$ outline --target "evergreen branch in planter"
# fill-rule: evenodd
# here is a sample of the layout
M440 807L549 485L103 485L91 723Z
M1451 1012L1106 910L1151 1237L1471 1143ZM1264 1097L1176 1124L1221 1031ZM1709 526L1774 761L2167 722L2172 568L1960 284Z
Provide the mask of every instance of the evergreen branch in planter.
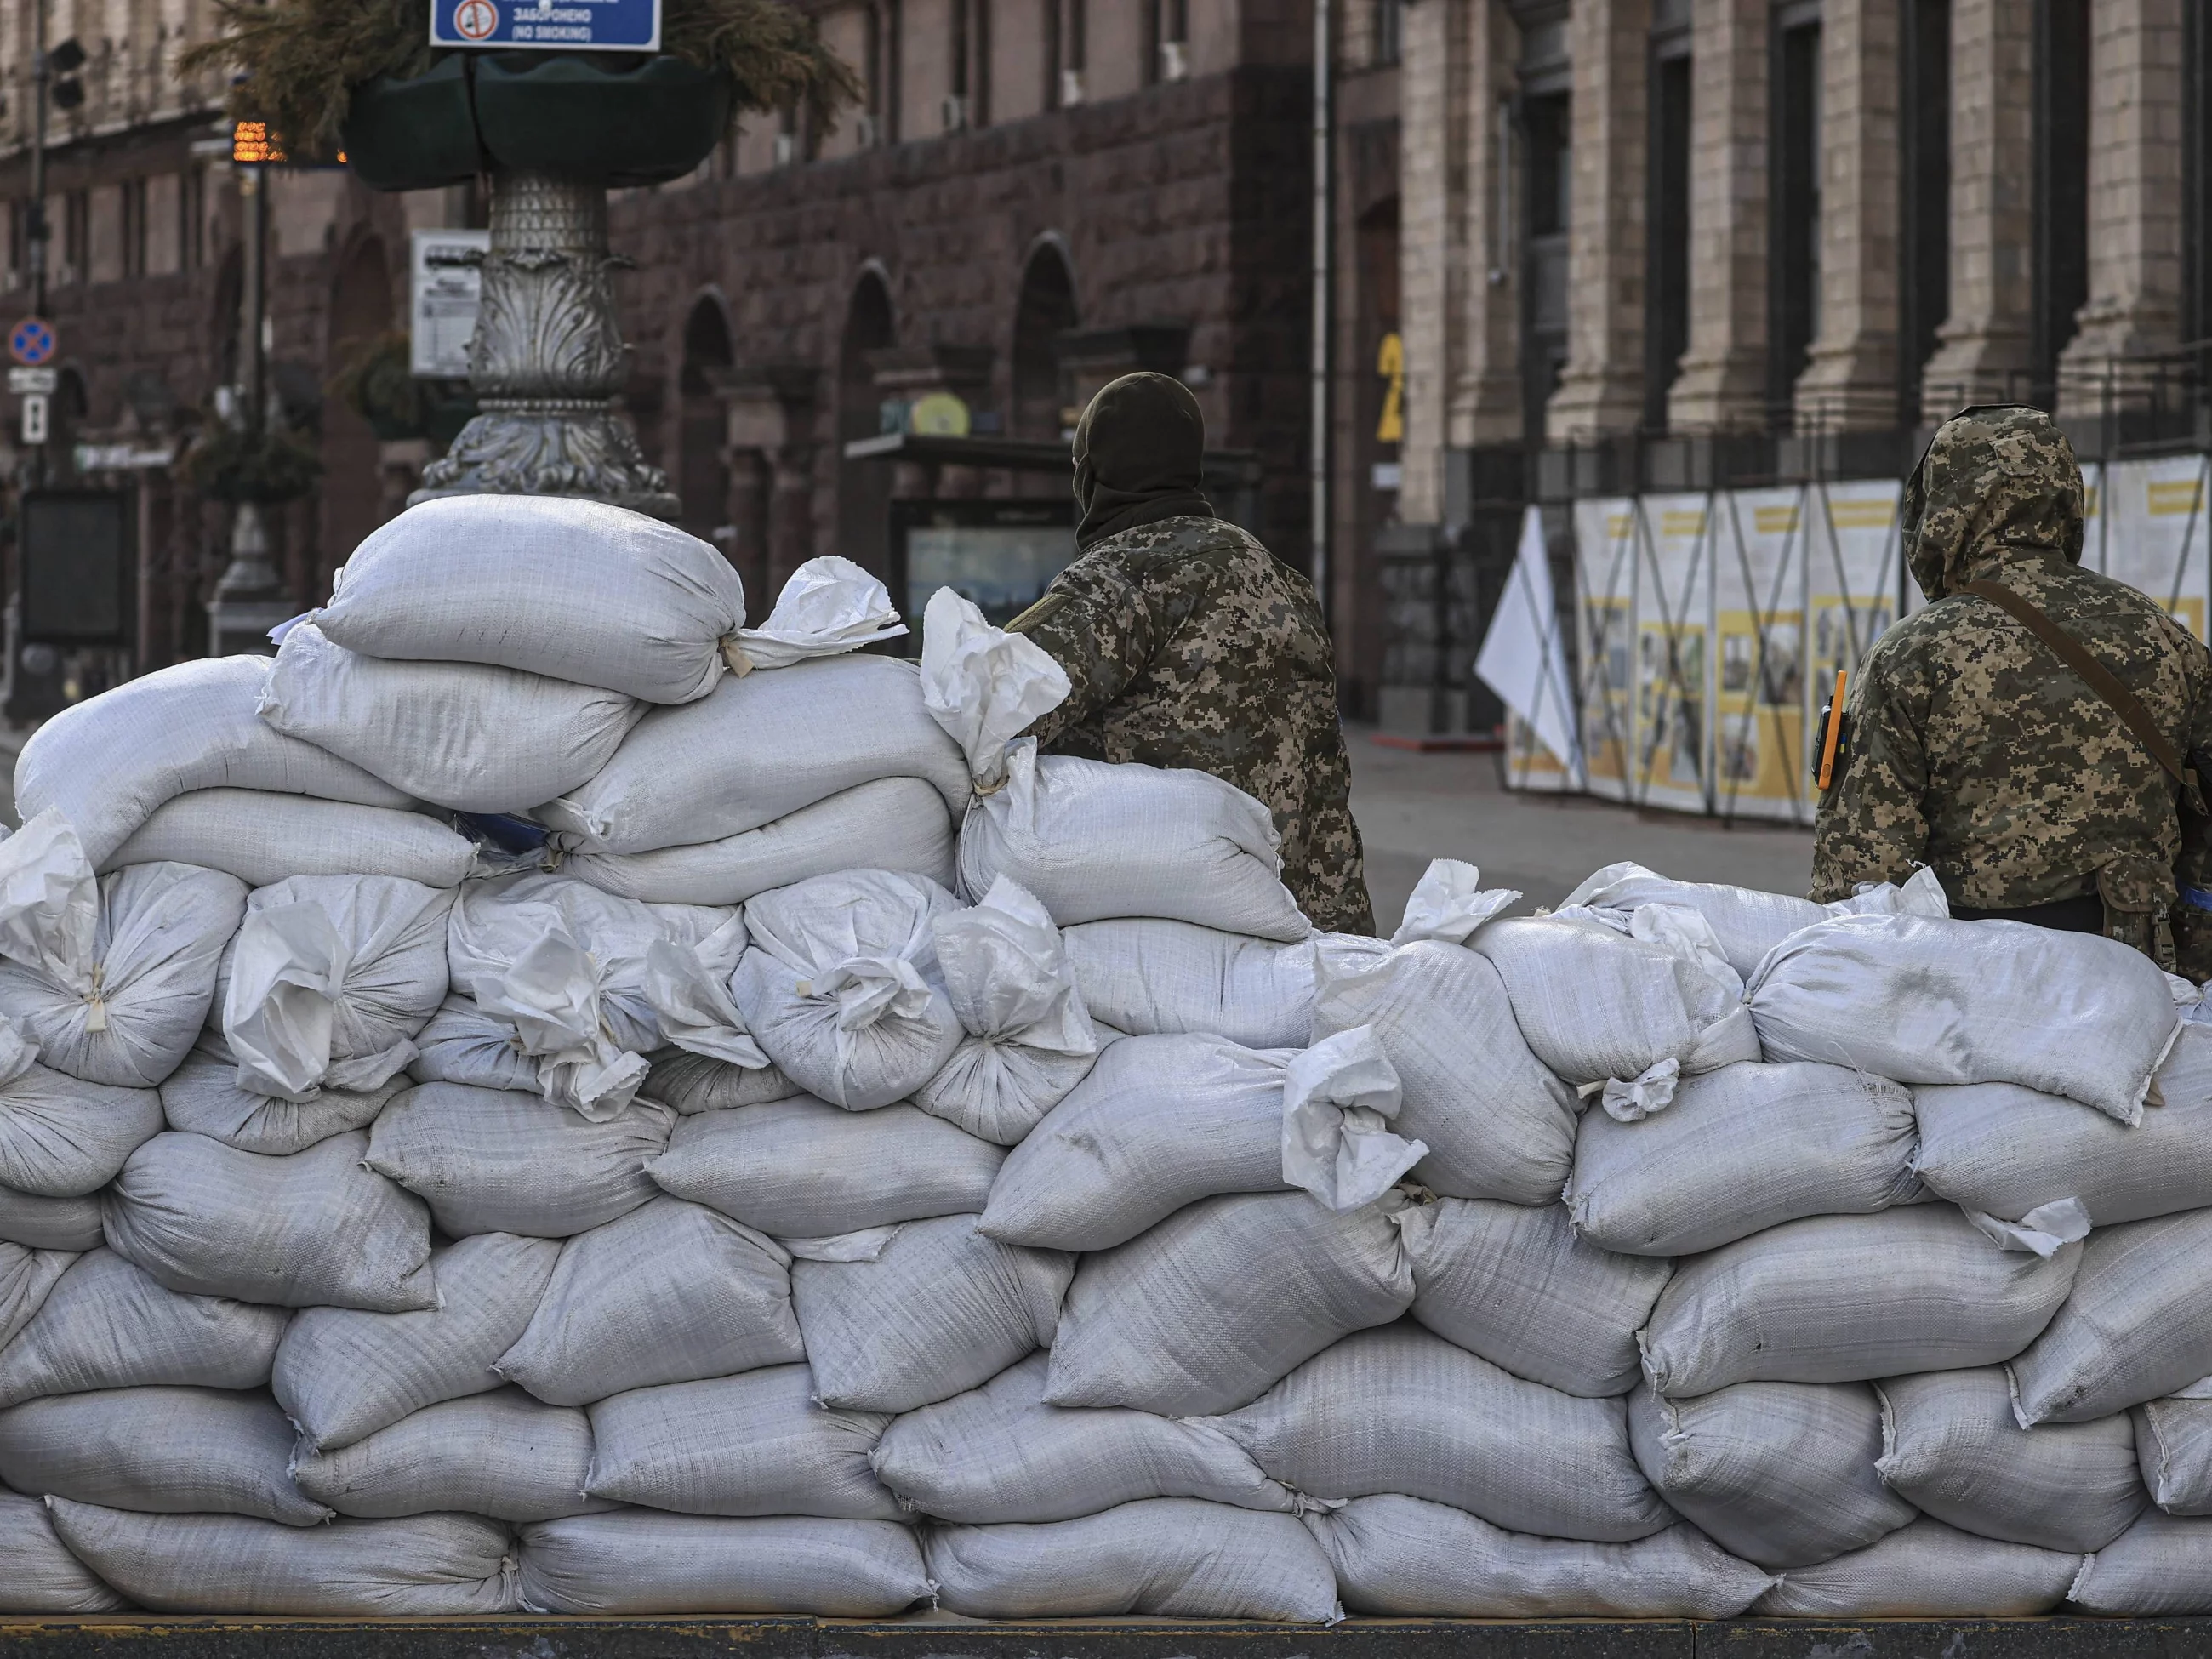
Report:
M205 413L199 434L179 462L188 483L204 497L229 504L251 502L270 507L297 499L312 492L324 469L314 446L306 436L286 429L270 428L257 436L226 421L210 410Z

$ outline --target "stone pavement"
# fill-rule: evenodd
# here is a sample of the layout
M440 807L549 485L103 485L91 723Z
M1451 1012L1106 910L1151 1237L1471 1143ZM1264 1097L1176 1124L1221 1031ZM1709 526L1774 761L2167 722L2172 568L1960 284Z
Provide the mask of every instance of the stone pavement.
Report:
M1406 897L1432 857L1456 857L1480 866L1485 886L1521 889L1527 907L1555 905L1592 871L1613 862L1631 859L1669 877L1802 894L1809 884L1812 840L1810 830L1748 825L1630 808L1584 798L1522 794L1504 789L1495 754L1413 753L1376 744L1367 729L1347 730L1352 773L1352 805L1365 842L1367 877L1380 931L1387 936L1401 915Z

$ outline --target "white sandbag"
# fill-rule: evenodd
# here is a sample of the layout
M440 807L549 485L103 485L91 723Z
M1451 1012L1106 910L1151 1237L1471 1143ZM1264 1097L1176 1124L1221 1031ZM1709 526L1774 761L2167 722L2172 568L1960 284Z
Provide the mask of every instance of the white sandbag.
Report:
M1691 1527L1680 1524L1627 1544L1605 1544L1535 1537L1504 1530L1462 1510L1401 1494L1384 1494L1354 1499L1338 1509L1310 1510L1304 1522L1331 1559L1347 1610L1387 1617L1499 1619L1727 1619L1739 1614L1776 1582L1771 1575L1729 1555Z
M411 881L367 876L297 878L251 892L240 930L224 952L216 983L222 1036L237 1064L236 1079L241 1089L295 1102L312 1099L324 1085L359 1091L376 1089L400 1072L416 1053L411 1040L442 1003L447 990L447 933L454 894Z
M368 1128L390 1101L412 1085L404 1072L362 1091L322 1085L305 1102L295 1102L240 1088L238 1082L239 1061L219 1032L207 1032L180 1066L161 1085L159 1100L168 1128L205 1135L238 1149L272 1156L287 1156L337 1134Z
M1311 1036L1316 1041L1370 1024L1401 1080L1403 1101L1393 1126L1397 1134L1425 1144L1428 1154L1413 1170L1413 1178L1441 1194L1535 1205L1555 1203L1571 1170L1577 1108L1573 1091L1537 1060L1522 1038L1498 971L1481 956L1453 944L1422 940L1386 951L1338 951L1322 944Z
M0 1412L0 1480L19 1490L133 1511L247 1516L293 1527L313 1527L331 1519L331 1511L301 1493L288 1474L295 1431L267 1394L183 1387L145 1387L38 1397Z
M1014 1146L1089 1073L1102 1044L1074 979L1059 929L1032 895L1002 877L975 906L932 919L938 962L949 1000L966 1034L943 1069L915 1091L915 1104L989 1141Z
M538 1059L526 1052L516 1023L486 1012L466 996L449 995L415 1039L417 1054L407 1072L417 1083L444 1082L484 1089L531 1092L538 1090Z
M669 1047L647 1056L651 1070L640 1091L646 1097L664 1103L683 1116L771 1103L796 1097L804 1092L772 1065L764 1068L738 1066Z
M2199 1210L2098 1230L2082 1245L2070 1297L2036 1340L2010 1366L2021 1425L2082 1423L2170 1395L2212 1372L2212 1277L2204 1271L2205 1253L2212 1249L2212 1210Z
M1525 1206L1493 1201L1448 1199L1405 1212L1401 1220L1416 1291L1410 1313L1431 1330L1518 1376L1574 1395L1597 1397L1626 1394L1641 1380L1637 1339L1673 1269L1670 1262L1616 1254L1577 1238L1562 1206Z
M1720 884L1692 883L1668 878L1631 860L1608 865L1590 875L1561 902L1560 909L1580 907L1631 913L1650 903L1672 904L1693 910L1705 918L1731 968L1747 981L1770 951L1789 935L1827 918L1828 909L1799 896Z
M891 1420L871 1456L876 1474L906 1505L941 1520L976 1524L1053 1522L1076 1518L1143 1498L1190 1498L1251 1509L1296 1513L1301 1500L1263 1473L1243 1448L1215 1423L1118 1409L1066 1410L1044 1403L1048 1357L1038 1352L975 1389Z
M1924 1205L1863 1217L1820 1217L1789 1223L1679 1264L1641 1337L1647 1378L1669 1397L1701 1395L1746 1380L1842 1382L2002 1363L2029 1346L2063 1304L2083 1254L2080 1244L2062 1245L2050 1257L2000 1247L1950 1205Z
M428 813L257 790L209 788L180 795L161 807L100 867L104 873L133 865L173 861L222 872L255 888L295 878L364 875L410 880L440 888L455 887L476 868L477 845Z
M1413 1299L1413 1280L1402 1234L1384 1204L1345 1212L1329 1212L1304 1193L1215 1197L1191 1205L1127 1243L1083 1260L1068 1290L1053 1352L1047 1399L1058 1406L1126 1407L1176 1417L1224 1413L1251 1401L1297 1366L1344 1335L1396 1319Z
M561 1247L551 1240L488 1233L447 1244L430 1258L440 1303L422 1310L386 1314L324 1307L306 1309L292 1320L273 1358L271 1391L301 1431L307 1448L327 1451L353 1444L434 1404L493 1392L505 1384L493 1367L526 1331L555 1269Z
M2131 1414L2140 1474L2154 1503L2168 1514L2186 1516L2212 1515L2212 1399L2179 1395L2154 1400L2135 1408Z
M303 1443L295 1456L292 1476L305 1496L342 1515L360 1519L389 1519L445 1513L482 1515L512 1522L545 1521L613 1508L613 1504L583 1495L592 1443L590 1425L580 1410L544 1406L517 1389L504 1389L491 1394L431 1405L343 1449L319 1453Z
M1751 1609L1755 1616L1841 1620L1888 1618L1944 1619L2032 1617L2049 1612L2064 1600L2084 1560L2081 1556L1980 1538L1924 1517L1864 1548L1822 1564L1791 1571Z
M841 654L909 632L884 583L859 565L838 556L822 556L805 561L786 577L769 615L759 627L741 629L734 642L725 641L724 652L732 672L741 676L757 669L784 669L811 659Z
M2014 1420L2007 1376L2002 1368L1989 1367L1887 1379L1877 1386L1883 1401L1883 1454L1876 1470L1891 1487L1921 1510L1951 1526L1985 1537L2076 1553L2100 1549L2127 1529L2149 1501L2138 1469L2134 1426L2124 1413L2084 1422L2024 1429Z
M2197 1615L2212 1610L2212 1523L2179 1518L2153 1511L2145 1513L2129 1531L2083 1563L2068 1596L2076 1608L2091 1614L2142 1618L2170 1615Z
M1493 921L1468 941L1498 968L1524 1039L1541 1062L1571 1084L1631 1083L1673 1060L1683 1073L1715 1069L1723 1064L1760 1058L1758 1043L1741 1008L1741 982L1696 912L1669 905L1645 905L1629 915L1586 908L1548 916Z
M533 815L556 832L555 845L565 852L628 854L720 842L770 824L864 785L887 778L915 778L932 785L949 815L964 811L971 787L958 750L927 715L913 664L866 654L802 664L789 669L726 680L696 705L651 710L592 781L540 805Z
M571 852L562 855L561 871L617 896L647 902L736 905L769 890L841 871L866 866L921 875L948 887L955 879L956 822L934 785L920 778L885 777L857 785L758 827L707 842L634 853Z
M972 1215L906 1223L873 1259L841 1261L799 1259L791 1267L793 1298L820 1400L834 1408L897 1413L912 1410L975 1387L1041 1346L1050 1346L1075 1262L1066 1254L1004 1245L981 1234Z
M374 807L406 808L409 797L335 755L272 728L255 711L271 666L267 656L247 655L189 661L139 677L64 710L42 724L24 744L15 769L15 808L25 822L54 808L76 829L89 862L104 866L159 808L185 793L222 788L268 792Z
M46 1506L41 1499L0 1490L0 1613L53 1614L96 1613L124 1610L130 1605L78 1561L56 1536Z
M896 1104L866 1112L847 1112L805 1094L781 1101L685 1117L678 1121L666 1152L647 1165L647 1172L662 1189L778 1237L817 1238L909 1220L981 1212L1006 1157L1005 1151L910 1105Z
M142 1515L58 1499L51 1506L55 1530L71 1552L132 1601L154 1611L338 1617L436 1617L501 1613L514 1609L514 1566L503 1524L475 1516L441 1515L392 1522L337 1521L324 1528L296 1528L239 1516Z
M70 1253L27 1248L10 1243L0 1243L0 1346L4 1346L37 1315L56 1285L77 1257Z
M1070 756L1039 756L1032 738L1011 747L1005 787L976 800L962 827L959 848L960 886L969 895L981 895L1000 877L1009 877L1035 895L1060 927L1121 917L1160 917L1287 943L1304 939L1311 927L1280 878L1280 839L1267 806L1221 779L1197 770L1109 764Z
M99 1196L95 1194L76 1198L54 1199L0 1187L0 1243L19 1244L33 1249L80 1252L97 1248L102 1242Z
M0 1407L11 1407L40 1396L164 1385L236 1390L260 1389L270 1381L274 1358L289 1322L285 1310L223 1297L179 1295L110 1250L98 1248L77 1258L54 1284L38 1311L0 1351Z
M0 845L0 1008L48 1066L88 1082L143 1089L157 1085L191 1048L207 1018L221 954L243 914L246 890L234 877L175 864L141 866L96 878L71 828L51 809Z
M2060 1198L2078 1198L2099 1228L2212 1206L2212 1025L2185 1022L2154 1080L2152 1097L2138 1124L2131 1127L2073 1102L2009 1084L1929 1086L1913 1091L1921 1139L1917 1170L1927 1188L1971 1209L2014 1219Z
M1912 1095L1898 1085L1843 1067L1817 1065L1744 1063L1681 1080L1668 1109L1640 1121L1622 1123L1604 1111L1585 1111L1577 1133L1574 1169L1565 1194L1577 1231L1606 1249L1649 1255L1685 1255L1707 1251L1788 1221L1816 1215L1875 1213L1914 1195L1913 1163L1917 1133Z
M788 1078L819 1098L850 1110L866 1110L906 1098L943 1068L962 1041L963 1031L942 985L931 922L957 908L951 895L927 878L865 868L819 878L754 897L744 908L751 943L730 982L730 993L765 1053Z
M982 1210L982 1231L1006 1243L1076 1251L1101 1252L1129 1241L1190 1203L1220 1194L1286 1191L1282 1153L1285 1052L1258 1053L1217 1037L1194 1036L1130 1036L1107 1048L1089 1075L1008 1155Z
M1316 1499L1340 1499L1395 1492L1453 1505L1511 1530L1600 1541L1626 1541L1657 1533L1674 1519L1631 1459L1622 1401L1579 1399L1517 1377L1416 1327L1402 1324L1350 1337L1306 1362L1254 1404L1215 1420L1273 1477Z
M738 1516L795 1516L897 1521L905 1517L898 1502L877 1478L868 1460L890 1416L823 1407L813 1399L814 1382L805 1364L793 1363L719 1378L632 1390L598 1402L589 1413L594 1449L586 1489L594 1496L685 1514Z
M597 1123L536 1096L432 1082L398 1097L382 1113L368 1139L367 1167L423 1197L442 1231L454 1237L495 1231L562 1239L602 1225L653 1200L659 1191L643 1171L665 1149L675 1114L650 1102L634 1102L620 1116Z
M532 873L471 884L453 910L447 945L453 988L469 995L480 1012L514 1023L520 1048L538 1059L538 1088L545 1097L592 1119L611 1119L629 1104L649 1069L645 1055L669 1044L735 1064L764 1066L768 1061L745 1030L725 987L748 941L744 921L732 909L688 905L648 905L609 895L568 877Z
M1390 1127L1403 1106L1403 1086L1372 1027L1363 1026L1322 1038L1308 1048L1292 1054L1285 1069L1281 1135L1281 1170L1284 1180L1333 1211L1346 1212L1383 1198L1426 1155L1426 1146L1394 1133Z
M111 1180L133 1151L162 1129L161 1097L153 1091L82 1081L34 1062L39 1049L21 1039L4 1018L0 1018L0 1187L38 1197L65 1199L89 1195Z
M791 1304L788 1254L769 1238L701 1206L658 1197L633 1212L568 1240L526 1330L496 1362L497 1371L550 1404L580 1406L629 1389L714 1376L802 1359L805 1353Z
M969 1618L1003 1619L1148 1615L1328 1624L1340 1618L1334 1576L1327 1557L1295 1518L1183 1498L1158 1498L1129 1504L1093 1516L1042 1525L939 1527L923 1534L924 1548L941 1607Z
M888 1618L933 1594L912 1528L895 1522L794 1517L744 1519L684 1516L634 1510L527 1526L520 1531L520 1601L530 1611L605 1616L702 1613L808 1614L828 1618Z
M1209 1034L1254 1048L1297 1048L1309 1042L1313 1018L1317 949L1381 954L1380 941L1339 933L1286 945L1157 918L1108 920L1064 929L1062 939L1078 985L1094 1018L1134 1035Z
M2008 1082L2079 1101L2130 1125L2138 1122L2151 1079L2173 1042L2179 1021L2166 977L2148 958L2117 940L2010 922L1962 921L1899 915L1835 917L1796 934L1770 957L1747 994L1762 1046L1770 1060L1808 1060L1851 1066L1912 1085Z
M976 605L951 589L941 587L932 594L925 608L920 682L931 717L957 743L975 779L985 789L996 790L1006 780L1008 746L1036 720L1064 702L1072 685L1062 666L1033 641L988 623Z
M573 497L466 495L426 501L385 524L358 545L336 576L333 599L312 618L331 641L367 656L411 660L492 664L666 704L702 697L725 673L721 642L744 622L744 587L735 570L714 546L639 513Z
M389 660L343 649L308 619L288 629L264 685L258 709L268 725L348 761L410 796L450 809L482 812L520 812L584 783L601 770L647 706L621 693L507 668L461 661Z
M289 1158L271 1158L237 1151L206 1137L171 1132L155 1137L135 1152L103 1199L103 1225L108 1246L172 1291L289 1307L330 1306L392 1313L434 1306L437 1293L430 1267L429 1216L421 1204L364 1164L370 1138L357 1133L335 1136Z
M1642 1388L1628 1401L1629 1441L1638 1465L1667 1504L1735 1555L1770 1570L1804 1567L1865 1547L1914 1520L1917 1510L1881 1480L1875 1467L1883 1449L1883 1414L1878 1397L1868 1384L1758 1382L1741 1383L1691 1399L1668 1400Z

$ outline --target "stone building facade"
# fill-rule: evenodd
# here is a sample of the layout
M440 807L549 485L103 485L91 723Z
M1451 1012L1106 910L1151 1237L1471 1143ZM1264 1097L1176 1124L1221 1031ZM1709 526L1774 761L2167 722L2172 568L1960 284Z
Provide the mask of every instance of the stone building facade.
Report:
M1056 441L1091 388L1133 366L1182 374L1200 398L1213 446L1251 458L1238 510L1291 563L1310 559L1308 405L1313 236L1311 0L807 0L826 40L863 75L866 104L823 132L793 115L755 117L691 178L614 200L611 240L635 264L616 282L633 362L627 399L648 459L668 471L687 528L719 540L763 601L805 557L841 551L884 572L893 504L1065 497L1065 475L1022 468L854 460L844 453L932 390L958 393L980 437ZM224 565L228 518L164 465L238 375L244 215L213 80L180 80L173 60L215 24L210 0L45 0L50 42L75 38L88 53L80 106L55 112L49 145L50 303L63 345L54 456L60 481L130 486L140 521L137 671L206 650L205 603ZM316 434L325 472L316 496L284 510L273 531L288 588L303 607L319 601L352 544L398 507L431 452L423 441L382 439L331 390L344 367L407 322L410 232L483 222L475 188L379 197L338 169L278 168L270 173L269 395L289 421ZM1382 636L1359 554L1391 514L1395 448L1375 439L1389 387L1376 354L1396 323L1399 137L1395 106L1401 0L1341 0L1337 307L1342 319L1334 580L1349 702L1370 703ZM14 226L1 305L26 311L33 0L0 0L0 188Z

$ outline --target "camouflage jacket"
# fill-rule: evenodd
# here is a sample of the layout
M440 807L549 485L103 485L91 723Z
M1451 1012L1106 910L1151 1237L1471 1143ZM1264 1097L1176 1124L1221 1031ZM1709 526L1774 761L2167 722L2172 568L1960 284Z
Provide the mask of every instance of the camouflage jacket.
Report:
M1990 601L1957 591L1970 580L1994 580L2030 600L2131 689L2177 748L2212 778L2212 654L2144 593L2081 568L2083 486L2069 444L2049 416L2033 410L1972 410L1944 425L1908 489L1904 506L1905 554L1929 605L1890 630L1875 645L1849 694L1850 752L1844 773L1819 803L1812 896L1823 901L1848 896L1859 882L1905 879L1917 861L1930 865L1955 904L2009 910L2101 892L2113 910L2164 913L2175 899L2174 865L2182 850L2177 787L2112 708L2023 626Z
M1008 626L1044 647L1066 670L1073 687L1066 701L1030 728L1046 750L1104 761L1203 770L1231 782L1269 806L1282 840L1283 878L1316 927L1367 933L1374 927L1358 834L1349 808L1349 763L1339 722L1331 643L1312 586L1243 530L1222 520L1178 516L1125 531L1099 542L1056 577L1039 601Z

